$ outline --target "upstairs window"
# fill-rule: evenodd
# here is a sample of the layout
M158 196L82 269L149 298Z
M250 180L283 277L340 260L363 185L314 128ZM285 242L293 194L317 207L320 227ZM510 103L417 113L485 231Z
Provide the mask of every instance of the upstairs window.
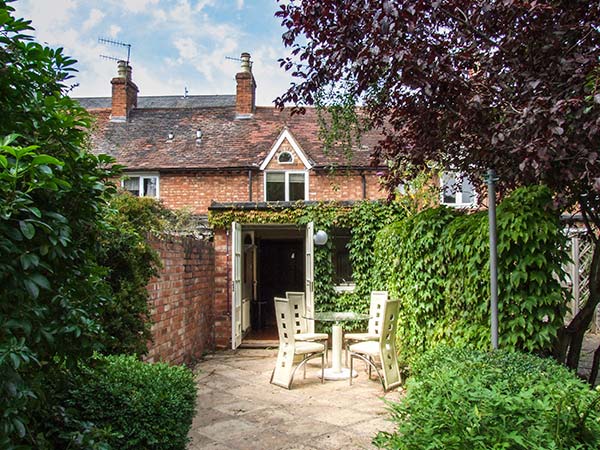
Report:
M285 201L308 200L308 177L306 172L265 172L265 201Z
M475 206L476 202L476 195L474 187L470 181L466 177L462 177L458 174L450 172L444 172L441 178L441 186L442 190L441 195L441 203L448 206L465 207ZM457 180L461 180L460 185Z
M122 180L122 187L133 195L135 196L159 198L159 176L155 174L133 174Z

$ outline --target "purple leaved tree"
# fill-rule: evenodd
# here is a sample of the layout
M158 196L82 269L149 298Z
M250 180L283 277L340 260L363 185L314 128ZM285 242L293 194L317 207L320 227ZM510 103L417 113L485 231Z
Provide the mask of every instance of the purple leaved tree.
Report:
M327 88L342 89L345 97L361 102L371 126L381 129L383 137L373 155L375 163L384 162L391 167L385 181L391 193L406 174L405 167L413 167L415 174L433 161L463 173L476 185L483 187L483 176L490 167L496 171L500 196L519 186L544 183L555 192L557 211L580 211L594 244L589 298L571 322L558 332L554 356L572 368L577 368L584 335L591 322L594 310L600 301L600 248L598 237L600 220L600 3L577 0L550 1L518 0L488 1L449 0L305 0L282 2L277 14L286 30L282 38L291 55L279 61L300 80L275 101L280 107L287 103L314 105Z

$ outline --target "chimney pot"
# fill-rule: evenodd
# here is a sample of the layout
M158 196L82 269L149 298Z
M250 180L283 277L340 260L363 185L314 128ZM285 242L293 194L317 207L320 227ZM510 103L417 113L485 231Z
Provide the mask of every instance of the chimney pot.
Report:
M251 72L251 67L250 54L246 52L245 52L243 53L242 53L240 58L241 60L241 72Z
M127 66L128 68L126 61L120 59L117 63L117 76L120 78L126 78L127 76L127 71L128 73Z

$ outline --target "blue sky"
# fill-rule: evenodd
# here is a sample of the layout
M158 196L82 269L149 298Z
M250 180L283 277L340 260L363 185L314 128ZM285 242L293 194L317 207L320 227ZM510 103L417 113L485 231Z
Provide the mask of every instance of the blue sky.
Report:
M278 7L276 0L20 0L12 4L16 9L16 15L32 20L37 40L53 47L64 47L66 54L78 60L79 73L75 82L80 83L71 94L76 97L93 96L110 96L110 80L116 73L116 62L100 58L100 54L126 58L125 48L103 45L97 39L102 37L132 44L131 59L134 81L140 89L139 95L183 95L186 86L190 95L235 94L235 76L240 64L225 57L238 58L244 50L252 54L254 76L257 83L257 105L269 105L275 97L285 91L292 79L278 66L277 59L285 56L287 51L281 42L282 29L274 14Z

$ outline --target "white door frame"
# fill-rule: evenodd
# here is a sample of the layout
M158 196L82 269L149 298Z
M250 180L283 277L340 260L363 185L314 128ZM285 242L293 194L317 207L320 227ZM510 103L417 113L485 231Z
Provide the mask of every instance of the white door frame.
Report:
M232 221L232 231L231 235L232 239L232 301L231 313L232 333L232 349L235 349L241 345L242 337L242 282L241 278L242 268L242 239L241 224Z
M305 297L306 305L305 305L307 317L311 318L314 317L314 222L309 222L306 227L305 240L305 278L306 282L305 287ZM308 320L308 331L312 333L314 330L314 320Z

